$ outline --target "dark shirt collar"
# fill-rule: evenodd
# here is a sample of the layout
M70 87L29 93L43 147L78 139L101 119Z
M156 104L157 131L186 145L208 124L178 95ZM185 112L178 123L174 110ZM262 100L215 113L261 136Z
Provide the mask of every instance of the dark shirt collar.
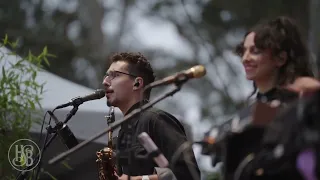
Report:
M276 92L278 92L277 88L272 88L272 89L264 93L262 93L258 92L257 95L257 100L264 102L268 102L274 100L278 98L278 93Z
M147 100L143 100L141 103L140 101L136 103L132 106L131 106L127 112L126 111L125 116L132 112L134 110L140 107L140 105L143 105L147 103L148 101Z
M143 100L142 102L140 101L131 106L125 114L124 116L128 115L130 113L136 109L140 108L140 104L142 106L148 102L148 100ZM129 119L128 120L127 122L132 125L136 124L136 122L137 122L139 118L135 118L135 116ZM126 124L128 123L124 123L120 126L123 128L126 128Z
M257 92L257 100L263 102L269 102L277 99L283 102L288 102L294 100L298 97L298 94L294 92L285 89L277 88L272 88L272 89L264 93Z

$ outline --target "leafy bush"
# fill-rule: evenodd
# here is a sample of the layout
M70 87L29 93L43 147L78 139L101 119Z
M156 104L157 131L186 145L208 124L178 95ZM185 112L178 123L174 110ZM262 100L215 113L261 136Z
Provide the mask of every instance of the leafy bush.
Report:
M214 173L210 173L206 178L206 180L222 180L221 174L218 172L212 172Z
M26 57L20 57L13 52L17 46L18 42L10 43L6 35L0 44L0 88L0 179L9 179L14 176L15 172L8 161L8 151L11 144L18 139L30 138L29 133L32 123L40 122L40 113L42 112L42 108L40 102L43 91L44 84L40 84L36 82L36 78L43 62L49 65L48 59L46 58L53 56L48 53L46 46L43 50L42 53L37 56L33 55L30 51ZM13 50L7 50L6 46Z

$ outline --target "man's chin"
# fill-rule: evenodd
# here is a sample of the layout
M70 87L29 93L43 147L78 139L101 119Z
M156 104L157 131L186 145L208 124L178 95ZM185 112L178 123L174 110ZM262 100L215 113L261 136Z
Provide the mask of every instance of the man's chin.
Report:
M109 100L107 100L107 106L109 107L113 106L113 103Z
M247 75L246 78L248 80L255 80L255 76L253 76Z
M115 102L111 100L107 100L107 106L110 107L112 106L115 107L117 106Z
M108 100L107 102L107 106L110 107L112 106L110 102Z

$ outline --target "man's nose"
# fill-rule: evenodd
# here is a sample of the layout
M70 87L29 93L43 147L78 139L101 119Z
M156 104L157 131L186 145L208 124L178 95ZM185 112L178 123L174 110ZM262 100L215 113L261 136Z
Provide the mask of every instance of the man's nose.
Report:
M110 78L104 77L102 84L105 86L110 86L111 85L111 81L108 79Z

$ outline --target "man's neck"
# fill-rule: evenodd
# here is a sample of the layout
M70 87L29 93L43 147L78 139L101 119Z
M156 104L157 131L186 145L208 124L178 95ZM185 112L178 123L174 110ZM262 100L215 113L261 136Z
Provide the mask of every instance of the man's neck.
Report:
M130 108L134 105L140 101L137 99L131 99L131 100L127 102L127 103L120 107L119 108L124 116L125 115L126 115Z

